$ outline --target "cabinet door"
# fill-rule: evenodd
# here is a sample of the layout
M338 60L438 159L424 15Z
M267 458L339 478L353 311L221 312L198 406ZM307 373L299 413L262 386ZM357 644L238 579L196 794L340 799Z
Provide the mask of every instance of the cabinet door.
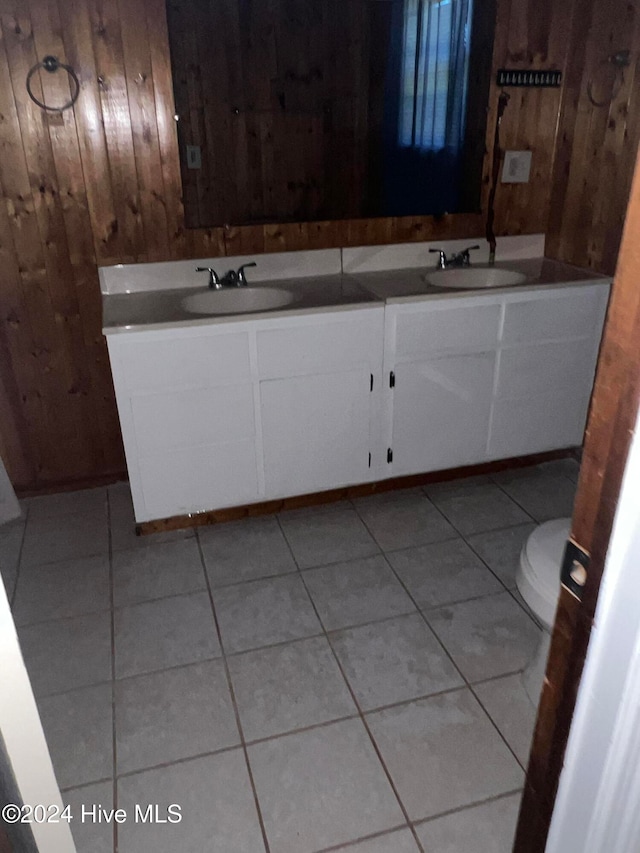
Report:
M138 466L146 511L151 518L189 513L252 502L258 499L258 490L253 385L247 384L143 395L130 399L137 446Z
M492 459L513 457L575 446L582 443L608 292L606 285L564 288L536 293L525 298L510 297L506 305L488 455Z
M495 352L485 352L460 355L449 355L417 362L401 363L395 369L395 387L393 391L393 426L392 430L393 476L447 469L482 461L486 450L494 376Z
M260 499L262 485L258 457L255 406L257 394L251 371L249 328L245 323L233 326L154 331L111 336L108 343L136 518L138 522L254 502Z
M370 477L369 458L369 441L372 398L370 372L361 368L343 372L269 380L260 383L261 412L266 495L272 498L315 492L366 481Z

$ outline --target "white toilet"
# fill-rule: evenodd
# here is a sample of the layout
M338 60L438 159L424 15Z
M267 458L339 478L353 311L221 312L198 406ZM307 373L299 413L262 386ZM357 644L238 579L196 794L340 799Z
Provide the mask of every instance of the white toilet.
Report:
M533 704L537 706L544 677L551 638L551 633L561 586L560 576L562 560L566 543L570 533L571 518L562 518L546 522L538 526L529 536L522 549L516 575L516 585L524 600L543 626L543 633L537 650L533 658L523 673L523 681L526 692Z

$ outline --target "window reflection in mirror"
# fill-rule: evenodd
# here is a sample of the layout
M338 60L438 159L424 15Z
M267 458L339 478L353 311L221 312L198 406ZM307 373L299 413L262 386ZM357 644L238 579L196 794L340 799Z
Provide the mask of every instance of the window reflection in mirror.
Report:
M190 227L276 222L451 213L478 210L486 130L486 112L495 22L495 0L168 0L167 4L186 219Z

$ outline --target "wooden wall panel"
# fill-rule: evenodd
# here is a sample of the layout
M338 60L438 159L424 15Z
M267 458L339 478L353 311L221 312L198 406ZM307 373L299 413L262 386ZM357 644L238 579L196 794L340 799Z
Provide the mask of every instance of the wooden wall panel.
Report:
M640 134L640 4L626 0L606 0L597 4L587 0L574 0L574 17L567 48L571 61L565 87L559 124L557 155L553 177L547 248L550 256L611 274L614 272ZM618 89L613 68L606 60L611 54L625 49L630 51L631 65L624 72L624 84ZM591 81L594 100L605 104L596 107L589 99L588 86Z
M532 165L530 181L526 184L499 184L497 189L495 227L496 234L536 233L546 231L550 202L556 135L561 93L561 89L529 89L507 88L510 98L501 126L501 147L506 150L532 150ZM487 138L492 140L500 89L495 83L495 71L501 67L524 69L554 68L565 71L568 60L567 43L573 3L554 0L498 0L498 26L494 48L494 71L490 93ZM491 161L486 157L484 177L486 207Z
M0 448L14 483L21 489L36 489L122 474L124 461L105 343L102 334L97 264L104 264L471 236L485 231L481 215L306 222L192 230L185 228L164 0L0 0ZM573 55L579 56L587 12L599 7L579 69L563 92L514 92L503 122L504 145L534 150L534 178L528 186L498 188L496 218L497 234L545 231L551 201L551 251L574 262L607 269L618 245L616 235L631 172L640 112L631 74L604 125L599 114L586 121L581 116L584 73L602 52L614 23L595 0L498 0L498 21L493 67L508 63L524 67L553 64L573 72ZM81 80L81 95L74 109L48 117L27 98L24 81L30 65L50 52L75 67ZM637 23L633 3L608 0L623 17L614 33L624 35L638 58ZM69 89L64 77L45 75L34 83L47 99L65 98ZM589 217L575 212L585 201L581 186L587 177L593 198ZM491 138L498 92L492 84L488 133ZM562 129L554 173L555 134L560 108ZM265 98L267 93L252 80L252 99ZM255 147L247 146L247 168L255 168ZM268 21L263 19L260 32L268 39ZM610 196L602 181L615 183Z

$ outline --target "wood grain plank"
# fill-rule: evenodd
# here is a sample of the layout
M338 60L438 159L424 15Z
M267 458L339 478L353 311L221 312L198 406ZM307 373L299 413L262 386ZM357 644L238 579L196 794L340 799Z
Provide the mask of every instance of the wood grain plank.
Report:
M28 96L26 88L20 84L36 61L31 23L22 4L6 4L2 21L5 46L13 88L16 119L23 145L24 159L17 168L5 171L3 184L14 213L13 237L19 259L23 290L32 329L37 329L41 397L46 420L57 424L59 443L50 442L49 466L40 471L42 478L58 478L64 469L74 472L92 464L94 449L87 439L85 409L87 378L77 302L72 283L73 277L59 199L59 191L48 131L47 118ZM35 93L42 98L43 94L34 76Z
M60 218L65 233L62 245L68 252L72 276L61 282L50 279L50 287L56 291L68 290L70 307L74 310L74 351L85 371L80 392L83 398L83 427L87 444L95 453L89 469L122 470L123 460L122 444L117 434L118 422L114 415L114 397L107 351L101 331L101 300L96 272L93 239L77 129L73 111L66 110L63 121L48 122L52 161L56 176ZM34 35L34 43L38 56L52 54L67 62L63 39L64 31L60 18L57 0L29 0L32 19L40 23ZM45 90L47 102L62 103L70 97L70 87L66 74L44 75L49 91Z
M173 89L167 25L166 6L163 0L146 0L145 7L146 11L158 137L161 161L163 194L168 233L168 257L174 258L188 256L188 247L184 224L184 209L182 199L182 187L178 157L178 142L175 116L176 112Z
M133 154L135 162L141 215L146 244L146 254L149 261L165 260L167 256L168 230L165 206L162 168L157 127L158 123L156 115L147 17L144 7L124 0L118 0L116 8L119 17L126 82L126 88L133 141Z
M58 7L66 57L69 64L77 70L81 85L81 94L73 113L75 121L84 179L84 188L93 235L94 249L98 262L105 262L125 256L126 252L122 246L123 235L118 226L114 188L108 156L105 129L102 115L98 76L93 46L90 11L84 0L63 0Z
M598 5L587 0L575 0L572 31L567 43L567 65L560 117L557 154L554 168L552 198L549 222L548 249L551 256L574 263L588 265L599 271L612 274L615 265L640 129L637 118L638 99L635 66L640 45L636 6L617 0ZM597 108L589 101L587 88L591 80L596 98L606 100L613 92L613 69L605 60L612 52L626 47L636 56L631 68L625 70L626 83L613 101Z
M121 28L118 13L117 0L83 0L88 7L91 23L93 49L97 72L111 183L113 187L116 215L116 226L121 236L118 256L110 258L113 262L142 262L147 260L148 252L140 201L140 192L134 152L134 145L123 52Z

